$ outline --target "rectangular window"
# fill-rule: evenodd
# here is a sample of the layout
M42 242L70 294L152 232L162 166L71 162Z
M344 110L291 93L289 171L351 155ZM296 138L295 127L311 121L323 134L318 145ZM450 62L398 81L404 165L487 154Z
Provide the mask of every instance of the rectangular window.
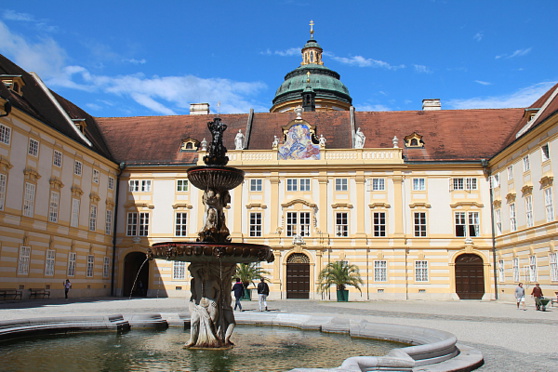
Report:
M32 156L37 157L39 152L39 141L31 138L29 139L28 150L28 154Z
M11 134L11 128L4 125L0 124L0 142L5 144L8 145L10 144Z
M149 228L149 213L141 212L142 213L132 212L127 213L127 236L147 236Z
M479 212L455 212L455 221L456 237L476 237L480 235L480 225Z
M175 226L175 235L178 236L187 236L187 213L179 212L181 213L176 213Z
M70 224L71 227L78 227L79 225L79 216L80 204L80 200L78 199L73 198L72 201L71 219Z
M541 145L541 149L542 161L544 162L548 160L550 160L549 146L550 145L546 144L542 146Z
M113 224L113 211L109 209L106 210L105 229L105 234L109 235L112 234Z
M34 204L36 185L31 183L26 182L25 185L24 197L23 210L23 215L27 217L32 217L34 213Z
M7 185L7 176L3 174L0 174L0 210L4 210L5 204L6 193Z
M28 275L29 273L30 255L31 251L31 247L27 246L21 246L20 249L18 263L18 274L21 275Z
M427 282L428 280L428 262L425 260L419 260L415 261L415 281L420 282Z
M75 275L76 257L76 253L74 252L70 252L68 256L68 268L67 275L69 276L73 276Z
M337 213L336 214L336 221L335 232L336 230L335 236L340 237L347 237L348 235L348 213L344 212L339 212Z
M414 212L414 236L417 237L425 237L427 236L427 232L426 227L427 229L426 218L426 213L424 212Z
M502 228L501 215L501 211L500 209L496 209L494 210L495 216L495 226L496 234L498 235L502 234Z
M491 177L492 183L492 188L496 188L500 186L500 176L499 174L495 174Z
M453 178L452 186L453 190L477 190L478 188L477 182L477 178L468 177L466 178Z
M60 195L59 192L53 191L51 191L50 195L49 208L48 221L50 222L54 222L54 223L58 222L59 206L59 199Z
M129 191L132 192L150 192L151 190L151 180L130 180L129 183Z
M186 179L180 179L176 181L176 192L187 192L188 190L189 185L189 181Z
M413 191L425 191L425 179L423 178L413 178Z
M90 231L94 231L96 230L97 222L97 207L96 205L92 205L90 206L89 225L89 229Z
M373 178L372 181L372 191L385 191L385 179L383 178Z
M94 256L92 255L88 255L87 257L86 276L87 277L93 277L94 269Z
M513 175L513 166L508 166L507 168L508 176L508 180L513 180L514 176Z
M185 279L186 263L182 261L173 261L173 279L176 279L181 280Z
M373 215L373 236L378 237L385 237L386 235L386 213L384 212L374 212Z
M61 167L62 165L62 154L60 151L54 150L53 159L53 165L57 167Z
M530 282L534 283L537 282L537 267L536 256L530 256L529 265L529 274Z
M83 166L81 162L76 160L74 163L74 175L79 176L81 176L83 171Z
M500 282L504 282L505 280L504 264L504 260L499 260L498 263L498 279Z
M348 180L345 178L337 178L339 179L335 179L335 190L338 191L348 191Z
M530 164L529 157L528 155L524 157L523 158L523 168L524 172L526 172L530 170Z
M300 191L310 191L310 179L300 179Z
M287 236L293 236L297 235L304 236L310 236L310 212L287 212L287 217L286 232Z
M45 276L52 276L54 275L55 261L55 251L51 249L46 250L45 265Z
M127 236L136 236L137 234L138 213L136 212L129 212L127 215Z
M531 227L534 225L532 199L532 197L533 196L529 195L525 197L526 219L527 227Z
M114 185L115 179L112 177L108 177L108 189L112 190L114 189Z
M251 179L250 182L250 191L253 192L261 192L262 190L262 179Z
M514 282L516 282L516 283L520 281L520 276L519 263L519 259L516 257L514 257L512 262L513 266L513 274Z
M249 236L252 237L261 237L262 235L262 213L258 212L251 212L249 218Z
M558 268L557 253L550 253L549 257L550 267L550 273L551 281L558 281Z
M95 169L93 169L92 178L93 182L98 184L99 183L99 179L100 175L99 171Z
M513 203L509 205L510 223L510 231L512 231L512 232L517 230L517 225L516 216L515 203Z
M554 219L553 201L552 194L552 188L549 187L544 190L545 203L546 217L547 222L553 221ZM1 189L1 184L0 187Z
M378 260L374 261L374 280L377 282L386 282L387 280L387 261L383 260Z
M110 274L110 258L108 257L104 257L103 264L103 276L104 278L108 278Z
M287 191L298 191L298 179L287 179Z

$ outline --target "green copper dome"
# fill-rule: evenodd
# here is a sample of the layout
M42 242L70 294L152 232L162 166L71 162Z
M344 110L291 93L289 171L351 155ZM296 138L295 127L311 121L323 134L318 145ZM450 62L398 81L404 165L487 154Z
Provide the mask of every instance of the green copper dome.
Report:
M351 106L352 102L348 88L341 82L339 74L322 65L314 64L307 64L301 66L287 74L284 81L276 92L273 101L274 106L287 102L301 99L301 95L307 86L310 86L316 94L316 100L324 99L340 101Z
M299 67L285 75L284 81L277 90L274 97L271 112L292 110L302 102L302 94L311 90L315 95L316 110L326 110L330 109L339 110L348 110L352 103L352 99L347 88L340 80L340 75L336 72L324 66L322 60L323 50L320 46L314 39L309 39L302 49L302 63Z

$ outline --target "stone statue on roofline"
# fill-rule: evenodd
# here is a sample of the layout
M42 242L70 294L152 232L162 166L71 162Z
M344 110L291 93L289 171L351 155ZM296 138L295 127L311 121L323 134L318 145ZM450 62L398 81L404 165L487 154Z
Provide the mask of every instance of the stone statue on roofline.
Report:
M243 150L244 148L244 140L245 136L243 135L241 130L239 128L239 130L235 137L235 150Z
M354 143L355 143L354 147L358 149L360 149L364 148L364 146L366 138L364 134L359 127L356 132L355 135L355 139Z
M324 149L326 146L326 141L327 141L325 137L324 138L323 134L320 134L319 140L319 144L320 148Z
M278 147L279 143L279 139L278 137L274 135L274 139L272 143L272 149L276 150Z

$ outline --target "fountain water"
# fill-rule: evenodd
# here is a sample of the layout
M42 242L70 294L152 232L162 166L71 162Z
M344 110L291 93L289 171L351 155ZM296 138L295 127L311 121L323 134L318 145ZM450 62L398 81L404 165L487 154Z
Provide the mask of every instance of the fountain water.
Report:
M212 141L208 147L208 153L203 159L206 165L190 168L187 172L190 183L204 192L202 200L205 206L205 224L196 242L170 242L153 244L148 251L148 257L190 262L189 269L192 276L189 308L191 316L191 328L190 339L184 347L191 348L230 348L233 344L230 339L235 325L234 314L231 305L231 280L235 272L236 264L263 261L271 262L275 259L269 246L239 243L231 243L230 232L226 225L223 209L230 201L229 191L242 183L244 178L244 171L231 167L227 167L228 159L226 155L227 150L223 144L223 133L227 127L218 117L207 125L212 135Z

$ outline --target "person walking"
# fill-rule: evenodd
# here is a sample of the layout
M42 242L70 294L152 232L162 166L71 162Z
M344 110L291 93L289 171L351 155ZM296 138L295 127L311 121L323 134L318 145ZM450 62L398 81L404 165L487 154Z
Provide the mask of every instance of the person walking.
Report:
M234 310L238 309L237 308L237 306L241 312L242 310L242 306L240 300L243 297L244 293L244 287L239 278L236 278L236 282L233 286L232 290L234 293L235 299L235 303Z
M523 306L523 310L526 311L525 296L525 290L523 287L523 283L519 283L515 290L515 296L517 304L517 309L519 310L521 303Z
M262 277L260 282L257 287L257 289L259 300L259 310L262 311L268 311L266 299L269 294L269 287L267 283L265 283L265 279Z
M67 280L63 283L64 289L65 299L68 299L68 295L69 291L72 286L72 285L69 279L65 279Z
M541 310L542 305L541 302L541 298L543 297L543 293L541 288L540 287L539 283L536 283L534 288L533 289L531 294L535 299L536 309L537 311Z

